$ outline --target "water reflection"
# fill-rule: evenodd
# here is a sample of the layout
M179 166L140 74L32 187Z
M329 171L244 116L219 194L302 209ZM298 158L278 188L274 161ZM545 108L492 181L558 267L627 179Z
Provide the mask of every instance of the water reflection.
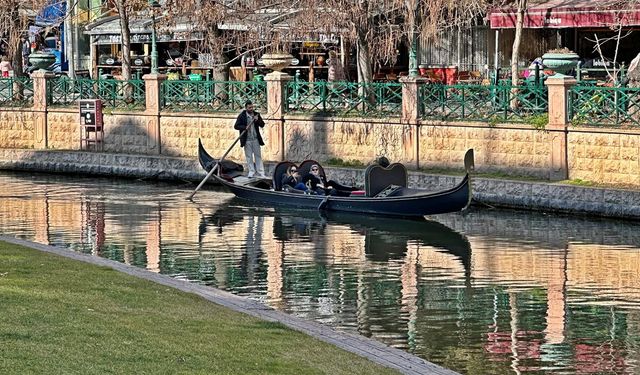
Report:
M206 192L198 196L198 205L184 200L193 187L118 181L0 173L0 232L107 258L192 281L211 285L262 301L278 309L366 335L464 373L638 373L640 327L640 234L637 223L503 211L473 210L464 215L444 215L425 222L370 217L281 210L246 204L225 193Z

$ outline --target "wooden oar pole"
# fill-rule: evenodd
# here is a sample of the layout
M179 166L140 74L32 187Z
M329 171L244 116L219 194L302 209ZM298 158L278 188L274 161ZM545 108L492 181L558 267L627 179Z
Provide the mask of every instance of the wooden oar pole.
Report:
M201 188L206 182L216 171L219 167L220 164L224 159L230 152L247 130L245 129L235 140L225 153L216 163L205 177L197 187L193 193L188 197L188 200L191 200L193 197Z

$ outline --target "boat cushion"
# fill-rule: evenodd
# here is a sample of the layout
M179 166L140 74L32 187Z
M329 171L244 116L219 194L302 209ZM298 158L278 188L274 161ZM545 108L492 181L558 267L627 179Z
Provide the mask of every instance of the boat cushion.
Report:
M295 163L288 161L284 161L279 163L275 166L272 180L273 184L274 191L282 191L282 182L283 176L287 173L287 169L292 165L295 165ZM300 170L300 167L297 168Z
M358 190L356 191L352 191L350 195L351 196L365 196L366 192L363 190Z
M402 189L403 189L403 187L396 185L391 184L387 187L374 196L377 198L381 198L386 197L395 196L398 191Z
M408 183L408 179L406 167L399 163L395 163L386 168L376 164L368 166L365 171L365 189L367 197L374 197L391 185L395 185L401 187L406 187Z

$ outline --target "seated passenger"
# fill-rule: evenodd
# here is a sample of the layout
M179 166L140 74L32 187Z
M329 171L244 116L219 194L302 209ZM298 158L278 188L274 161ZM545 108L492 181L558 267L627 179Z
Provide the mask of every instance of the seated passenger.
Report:
M311 168L309 173L302 177L302 181L308 188L313 194L321 195L325 195L325 186L323 181L320 175L319 168L318 164L314 164Z
M283 175L282 184L283 190L289 191L294 190L298 190L304 192L308 190L306 185L301 181L299 174L295 165L291 165L287 170L286 174Z

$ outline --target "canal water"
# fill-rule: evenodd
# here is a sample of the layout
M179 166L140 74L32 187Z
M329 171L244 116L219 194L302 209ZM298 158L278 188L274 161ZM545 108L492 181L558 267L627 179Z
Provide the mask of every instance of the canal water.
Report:
M0 233L114 260L196 283L209 285L263 302L276 309L330 325L341 331L357 332L462 373L479 374L597 373L640 374L640 227L639 223L475 208L463 214L439 215L426 222L340 214L322 216L318 213L276 209L243 202L218 189L199 192L194 203L186 200L194 185L0 172Z

